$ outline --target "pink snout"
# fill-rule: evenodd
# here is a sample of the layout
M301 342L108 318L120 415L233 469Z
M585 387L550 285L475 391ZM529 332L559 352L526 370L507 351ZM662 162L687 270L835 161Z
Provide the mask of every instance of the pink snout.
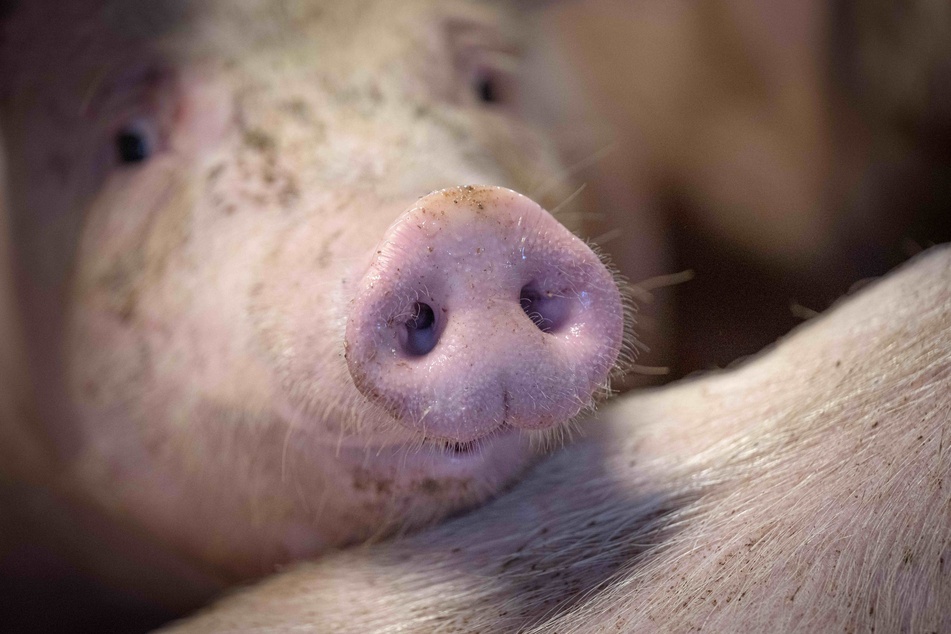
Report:
M530 199L505 188L472 186L442 190L423 197L390 227L383 239L351 305L346 333L346 358L355 385L368 398L385 407L402 424L432 438L467 443L506 426L538 430L564 423L592 402L593 394L605 384L621 348L624 324L621 297L613 277L590 248Z

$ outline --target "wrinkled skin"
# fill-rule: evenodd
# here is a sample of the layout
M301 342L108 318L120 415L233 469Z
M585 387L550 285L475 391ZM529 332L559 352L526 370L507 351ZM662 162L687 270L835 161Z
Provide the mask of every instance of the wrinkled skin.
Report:
M506 11L490 3L414 2L153 2L23 2L3 19L0 112L6 148L13 288L24 333L23 378L34 392L3 386L15 398L4 422L6 495L14 507L36 487L60 510L41 523L78 522L126 554L115 569L95 564L97 537L77 549L112 582L188 606L236 580L258 577L282 563L429 523L488 499L507 485L605 389L622 343L624 308L614 279L592 251L530 200L498 185L533 194L550 209L564 200L555 160L543 140L519 120L512 99L480 99L484 79L501 94L512 81L503 63L516 49ZM435 332L452 357L414 348L396 335L376 348L363 344L394 324L405 334L415 300L437 310ZM157 559L175 582L148 579ZM433 190L468 183L493 185L446 190L421 199Z
M740 368L648 393L624 396L601 411L589 437L534 469L512 492L474 513L418 536L309 563L238 595L170 631L287 631L295 626L318 632L643 632L719 632L948 631L951 620L951 248L937 248L801 329L774 349Z

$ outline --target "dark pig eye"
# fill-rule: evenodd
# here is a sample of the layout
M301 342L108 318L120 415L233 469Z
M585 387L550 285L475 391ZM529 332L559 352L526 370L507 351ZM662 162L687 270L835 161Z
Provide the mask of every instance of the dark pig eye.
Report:
M114 140L117 158L121 164L135 164L144 162L151 157L155 150L154 141L148 133L140 126L133 125L120 129L117 133Z
M488 74L484 73L478 76L474 83L474 89L477 97L482 103L493 104L499 102L499 93L497 84L493 77Z
M500 113L512 114L512 107L517 103L517 75L522 60L518 47L501 32L501 28L488 22L472 20L457 16L449 19L445 24L448 51L456 76L460 80L455 87L458 92L452 93L460 105L483 106Z

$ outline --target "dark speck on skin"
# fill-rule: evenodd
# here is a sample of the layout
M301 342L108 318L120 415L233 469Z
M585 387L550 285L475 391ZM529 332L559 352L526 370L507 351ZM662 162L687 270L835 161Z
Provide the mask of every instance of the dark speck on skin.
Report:
M343 231L339 229L324 240L317 258L317 267L320 269L324 269L330 266L331 260L331 247L339 238Z
M225 167L224 163L219 163L214 166L210 168L207 174L207 181L209 184L213 184L221 174Z
M303 122L308 123L312 120L312 113L307 103L301 99L291 99L283 104L283 109Z
M353 486L357 491L372 491L380 495L388 495L392 489L392 480L387 478L379 478L373 477L367 470L359 469L354 473Z
M276 144L272 136L268 133L260 129L254 128L246 131L244 137L244 142L249 146L263 152L273 150Z

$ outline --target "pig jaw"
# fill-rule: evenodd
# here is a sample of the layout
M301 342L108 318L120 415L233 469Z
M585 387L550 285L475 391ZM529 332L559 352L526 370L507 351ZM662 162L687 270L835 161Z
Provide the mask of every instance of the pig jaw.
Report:
M347 363L356 387L371 401L380 404L405 426L430 439L440 439L462 446L516 429L555 429L590 405L594 396L607 390L607 379L621 349L624 321L620 294L611 274L589 248L531 200L504 188L467 186L439 191L420 199L391 226L380 245L350 307L346 333Z

